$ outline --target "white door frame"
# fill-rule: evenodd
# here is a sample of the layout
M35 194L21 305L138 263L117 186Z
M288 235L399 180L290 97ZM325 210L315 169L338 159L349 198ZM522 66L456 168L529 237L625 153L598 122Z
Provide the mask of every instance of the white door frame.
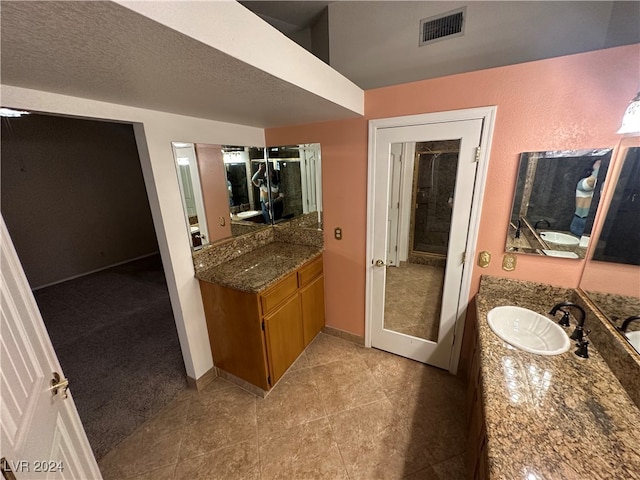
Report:
M373 302L372 281L373 267L375 260L373 256L373 217L375 200L369 192L373 192L376 173L375 168L375 156L378 130L384 128L409 126L479 119L483 119L483 125L473 198L466 249L466 253L459 300L454 340L449 368L449 372L453 374L457 372L469 295L478 234L486 179L497 106L476 108L369 120L368 168L367 229L366 264L365 347L371 347Z

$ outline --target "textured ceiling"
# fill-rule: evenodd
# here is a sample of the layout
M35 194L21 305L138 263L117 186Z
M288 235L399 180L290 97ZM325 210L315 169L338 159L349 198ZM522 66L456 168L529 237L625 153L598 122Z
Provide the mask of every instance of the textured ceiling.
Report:
M355 116L351 111L228 55L218 50L112 2L29 2L3 1L1 21L1 71L4 84L197 117L260 127L313 122Z

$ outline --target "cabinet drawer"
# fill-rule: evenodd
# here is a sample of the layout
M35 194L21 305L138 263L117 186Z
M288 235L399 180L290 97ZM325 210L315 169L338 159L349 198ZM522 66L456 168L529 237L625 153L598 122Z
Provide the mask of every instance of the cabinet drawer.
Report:
M322 256L320 256L308 264L302 267L298 272L298 285L301 287L305 285L315 278L323 272L323 261Z
M285 299L297 291L297 283L296 274L294 273L286 277L261 295L262 314L266 315L282 302Z

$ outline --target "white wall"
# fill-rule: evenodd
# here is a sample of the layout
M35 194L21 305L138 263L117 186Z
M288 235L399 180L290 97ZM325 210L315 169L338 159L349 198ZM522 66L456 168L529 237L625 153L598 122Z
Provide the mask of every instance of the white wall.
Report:
M10 86L1 84L2 105L6 107L66 115L119 121L133 123L136 135L142 168L165 272L187 374L193 378L199 378L213 366L206 324L198 282L195 278L191 254L171 145L172 141L200 143L264 146L264 133L262 129L177 115Z

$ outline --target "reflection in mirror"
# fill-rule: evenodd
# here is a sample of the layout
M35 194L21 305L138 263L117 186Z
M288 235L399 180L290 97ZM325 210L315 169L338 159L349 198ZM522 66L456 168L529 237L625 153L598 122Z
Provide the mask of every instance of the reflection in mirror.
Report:
M256 192L252 185L252 175L259 170L259 165L266 165L265 149L261 147L222 146L223 158L229 198L229 207L231 218L231 230L233 237L253 232L266 226L260 200L260 194Z
M190 143L173 142L172 145L177 170L182 202L188 229L190 233L190 243L192 248L200 248L209 243L209 238L203 198L199 175L195 150L194 145Z
M384 328L434 342L438 341L440 327L447 255L452 222L452 211L461 139L450 140L400 143L391 144L391 191L389 199L389 215L388 244L385 289ZM401 157L408 161L400 161Z
M595 216L600 199L600 193L608 168L611 157L612 148L599 149L535 152L526 152L521 154L517 181L509 227L506 242L506 251L569 258L584 258Z
M627 150L623 165L620 173L609 209L594 253L593 260L633 265L640 265L640 147L632 147Z
M321 212L321 165L320 144L304 144L268 148L268 164L270 188L268 192L270 196L270 201L269 205L270 217L274 224L290 220L312 212ZM318 224L321 216L318 214Z
M629 343L640 353L640 297L636 297L591 291L586 291L589 297Z
M287 222L295 228L306 228L321 229L321 161L319 144L299 145L266 149L262 147L228 146L172 142L185 219L190 232L191 247L196 249L211 243L254 232L272 225Z

